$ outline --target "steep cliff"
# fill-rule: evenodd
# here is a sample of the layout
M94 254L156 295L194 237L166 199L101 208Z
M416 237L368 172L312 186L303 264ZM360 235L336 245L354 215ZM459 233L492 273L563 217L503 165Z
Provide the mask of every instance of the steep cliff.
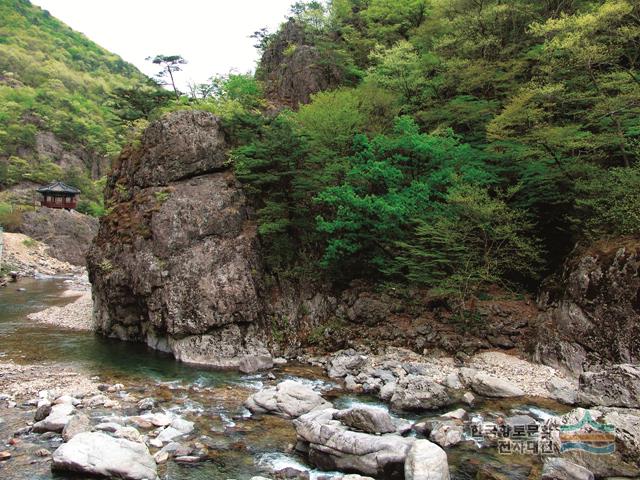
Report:
M125 149L116 163L106 189L106 200L110 208L109 214L101 220L99 231L88 257L89 274L93 287L95 321L99 332L126 340L145 341L152 347L172 352L179 360L221 367L237 367L246 355L268 354L263 345L265 329L261 327L261 302L258 294L260 273L256 228L250 220L245 197L227 163L226 141L217 118L205 112L183 111L174 113L152 124L143 135L137 147Z
M561 275L547 282L540 297L540 307L545 310L538 318L532 344L533 354L537 360L575 374L594 369L606 364L640 363L640 238L626 238L613 241L602 241L585 251L575 254L566 264Z
M343 79L344 75L332 60L333 51L324 51L315 44L303 25L291 18L281 28L268 45L263 54L257 76L265 82L265 93L267 98L276 105L282 105L296 108L300 104L308 103L312 94L324 90L337 87Z

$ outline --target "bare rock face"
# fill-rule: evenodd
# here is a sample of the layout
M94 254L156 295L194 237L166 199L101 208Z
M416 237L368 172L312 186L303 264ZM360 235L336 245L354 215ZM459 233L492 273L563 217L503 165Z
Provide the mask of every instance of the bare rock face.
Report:
M259 326L263 307L258 297L260 266L255 225L250 220L245 196L227 164L226 142L217 117L205 112L180 110L150 125L136 148L125 149L119 158L106 188L106 201L111 213L101 219L99 231L88 256L88 268L93 290L95 320L99 333L122 339L147 342L152 347L171 352L180 360L219 367L237 368L246 355L269 355L262 343L264 329Z
M343 74L334 66L335 62L326 61L322 56L330 53L321 53L315 46L308 42L304 27L291 18L275 36L266 49L262 57L258 74L265 82L267 97L276 104L294 107L309 102L311 94L338 86L342 80Z
M544 289L539 304L545 311L538 317L532 344L533 355L536 360L575 375L610 364L636 364L640 362L640 240L631 238L596 245L587 252L570 259L557 281Z
M76 211L69 211L62 209L39 208L33 211L23 212L22 221L17 231L47 244L48 248L48 254L59 260L83 267L88 248L96 234L98 229L98 222L96 218L82 214Z

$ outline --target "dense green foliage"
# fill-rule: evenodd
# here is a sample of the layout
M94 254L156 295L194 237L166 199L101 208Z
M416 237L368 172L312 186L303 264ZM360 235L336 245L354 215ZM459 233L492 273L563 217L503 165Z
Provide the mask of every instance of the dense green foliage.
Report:
M61 179L82 189L85 200L94 204L86 208L92 211L99 207L102 197L100 186L93 183L90 170L95 163L118 153L126 140L126 126L120 121L107 101L111 93L119 89L137 88L149 82L136 68L92 42L81 34L72 30L46 12L24 0L0 0L0 189L28 180L40 183ZM40 132L51 132L62 151L55 152L37 147L37 137ZM78 159L70 166L62 160L63 152L71 153Z
M190 87L191 95L174 98L150 84L131 84L138 75L126 65L23 1L0 0L2 19L0 42L0 139L6 160L0 168L0 181L12 183L28 175L39 180L61 174L48 159L21 158L22 147L32 145L42 122L61 139L107 154L117 151L126 131L137 132L150 120L175 109L201 108L222 117L234 147L230 159L254 204L269 272L306 279L319 277L343 284L357 277L404 286L420 286L448 296L462 312L479 291L491 284L520 288L535 287L539 277L555 269L575 244L609 236L640 234L640 6L633 0L343 0L299 2L292 7L292 19L305 30L305 48L316 48L318 62L344 79L341 87L318 93L296 111L278 110L265 98L260 65L257 75L230 74ZM262 30L255 34L258 49L266 51L278 36ZM283 52L285 59L300 46L289 43Z
M356 73L340 89L319 93L297 112L283 111L276 116L264 116L253 108L228 111L227 122L240 144L233 154L235 168L257 204L260 235L268 253L269 268L275 273L317 273L339 282L358 277L429 287L453 297L459 307L487 284L535 286L538 276L553 270L577 242L613 235L640 233L640 71L640 5L630 0L546 0L541 2L489 0L334 0L328 3L300 2L292 10L292 15L311 35L319 49L333 48L335 68ZM259 48L266 49L275 36L257 32Z

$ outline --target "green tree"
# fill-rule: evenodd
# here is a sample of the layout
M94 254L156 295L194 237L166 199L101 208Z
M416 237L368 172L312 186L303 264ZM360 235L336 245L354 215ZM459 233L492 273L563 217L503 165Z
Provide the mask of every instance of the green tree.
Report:
M154 57L147 57L146 60L163 67L157 75L158 81L162 84L170 84L172 87L176 98L179 98L180 94L177 88L174 77L174 73L182 70L181 64L182 66L188 62L180 55L157 55Z
M442 203L429 215L418 220L410 240L398 243L399 251L394 263L394 271L402 273L409 282L432 288L435 293L452 298L459 313L463 314L469 309L470 301L480 289L495 284L507 287L510 282L536 278L542 264L540 243L535 237L533 225L527 218L526 213L509 207L504 197L492 197L486 188L456 180L448 189Z

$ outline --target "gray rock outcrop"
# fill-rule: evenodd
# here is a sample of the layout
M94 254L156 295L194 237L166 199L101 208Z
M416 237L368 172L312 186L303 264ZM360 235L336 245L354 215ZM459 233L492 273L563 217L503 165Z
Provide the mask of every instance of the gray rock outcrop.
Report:
M637 302L640 297L640 243L636 237L602 241L568 259L561 274L546 281L538 305L544 310L537 319L531 349L536 360L577 376L585 370L594 370L594 366L611 364L640 363L640 309Z
M268 329L260 327L262 304L258 293L260 284L260 266L255 225L250 219L246 198L228 165L225 136L217 118L209 113L197 111L179 111L151 124L144 133L138 146L125 149L116 163L104 194L111 212L101 219L99 231L88 256L89 277L93 286L94 312L98 332L108 336L147 343L151 347L172 352L177 359L187 362L227 368L237 368L245 357L253 355L269 356L264 344Z
M596 405L632 408L640 408L640 367L626 364L611 366L596 372L583 372L579 378L579 387L577 397L577 401L581 404L588 406Z
M305 31L305 27L295 20L290 18L269 43L262 56L259 69L255 74L266 83L266 97L277 105L296 107L300 104L308 103L312 94L327 89L334 88L339 85L343 78L343 73L326 56L333 53L318 49Z
M86 263L86 257L90 245L98 231L98 219L75 211L69 211L62 209L39 208L33 211L27 211L22 214L22 221L17 231L46 244L48 254L56 259L83 267Z

